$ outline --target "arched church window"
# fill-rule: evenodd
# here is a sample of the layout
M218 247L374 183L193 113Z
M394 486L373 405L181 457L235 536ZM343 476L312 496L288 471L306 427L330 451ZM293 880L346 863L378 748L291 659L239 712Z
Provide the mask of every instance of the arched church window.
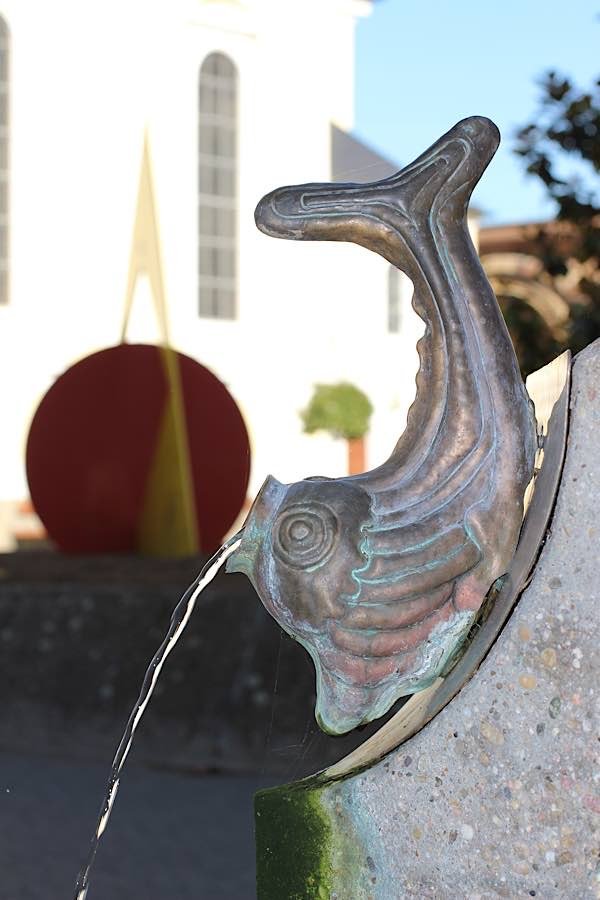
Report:
M238 77L236 68L231 60L221 53L213 53L207 57L201 67L199 85L199 314L206 317L232 319L236 316L237 282L237 213Z
M399 333L401 328L401 301L402 297L401 274L399 270L394 266L390 266L388 270L388 333Z
M0 304L8 304L9 296L9 70L10 32L6 22L0 15Z

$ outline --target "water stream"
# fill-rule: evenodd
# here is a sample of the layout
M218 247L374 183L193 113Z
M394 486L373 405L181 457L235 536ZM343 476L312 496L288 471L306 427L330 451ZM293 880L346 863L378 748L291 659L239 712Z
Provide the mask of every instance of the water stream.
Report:
M205 565L196 579L186 591L174 609L166 637L153 658L145 674L139 696L130 715L114 758L96 829L85 865L80 872L75 889L74 900L85 900L88 890L91 872L100 841L108 823L118 790L121 772L131 747L136 730L153 693L164 663L183 632L193 611L198 596L213 579L225 561L238 547L241 541L242 533L238 532L224 544Z

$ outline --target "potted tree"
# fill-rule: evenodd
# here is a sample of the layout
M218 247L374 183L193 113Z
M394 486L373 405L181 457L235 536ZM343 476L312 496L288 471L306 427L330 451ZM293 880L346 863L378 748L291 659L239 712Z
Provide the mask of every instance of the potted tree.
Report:
M331 385L316 385L313 395L306 409L301 412L304 431L310 434L322 429L336 438L344 438L348 445L348 474L357 474L365 470L365 436L368 431L370 419L373 409L371 402L364 392L352 384L344 382Z

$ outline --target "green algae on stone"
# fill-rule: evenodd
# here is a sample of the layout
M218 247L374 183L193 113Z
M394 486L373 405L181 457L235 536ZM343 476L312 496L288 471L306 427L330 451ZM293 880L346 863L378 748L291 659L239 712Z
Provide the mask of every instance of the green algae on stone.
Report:
M321 788L312 780L260 791L255 796L255 812L258 900L328 900L333 892L331 858L331 825L329 817L321 803Z

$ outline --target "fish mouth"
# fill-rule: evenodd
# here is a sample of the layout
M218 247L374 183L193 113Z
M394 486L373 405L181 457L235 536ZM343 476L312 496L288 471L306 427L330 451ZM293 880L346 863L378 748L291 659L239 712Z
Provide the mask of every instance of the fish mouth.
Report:
M439 207L452 197L458 197L460 207L464 206L499 145L500 136L495 124L483 116L473 116L459 122L413 162L393 176L368 185L351 183L343 184L314 183L280 188L264 196L255 210L256 226L269 236L292 239L334 239L347 240L346 229L362 220L377 218L384 220L386 208L393 207L395 217L402 216L409 225L415 223L419 210ZM336 220L339 227L336 234Z
M241 540L239 547L230 555L226 562L226 571L230 573L237 572L245 574L256 588L256 566L260 548L270 528L273 519L286 493L287 487L272 476L267 476L250 509L240 532Z

